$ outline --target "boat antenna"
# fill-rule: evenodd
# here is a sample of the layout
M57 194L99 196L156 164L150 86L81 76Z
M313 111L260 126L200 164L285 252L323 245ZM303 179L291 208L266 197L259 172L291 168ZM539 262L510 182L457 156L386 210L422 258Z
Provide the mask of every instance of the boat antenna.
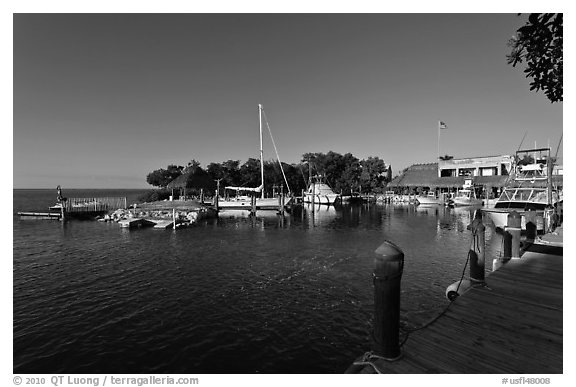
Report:
M525 139L528 132L526 131L518 147L517 152L520 151L522 145Z
M563 134L562 134L559 141L556 151L554 158L555 159L556 159L559 151L560 146L562 142L563 136Z

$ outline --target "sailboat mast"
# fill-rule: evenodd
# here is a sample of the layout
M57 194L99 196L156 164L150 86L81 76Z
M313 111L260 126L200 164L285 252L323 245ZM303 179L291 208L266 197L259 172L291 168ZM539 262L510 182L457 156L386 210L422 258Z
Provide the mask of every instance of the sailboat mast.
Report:
M263 146L262 125L262 105L260 104L258 105L259 109L259 120L260 142L260 153L261 175L261 185L262 187L261 198L264 199L264 173L263 152Z

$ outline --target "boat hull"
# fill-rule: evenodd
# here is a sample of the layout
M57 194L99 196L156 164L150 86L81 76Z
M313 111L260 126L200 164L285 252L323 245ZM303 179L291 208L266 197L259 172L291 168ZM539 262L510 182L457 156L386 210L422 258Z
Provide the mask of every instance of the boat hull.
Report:
M438 205L442 205L444 204L444 200L440 198L436 198L424 196L419 196L415 198L417 200L419 205L427 206Z
M308 188L307 192L304 193L303 201L306 203L311 203L331 205L341 200L340 199L341 195L334 193L328 185L324 183L320 183L316 182L311 184Z
M314 195L309 194L305 194L304 201L306 203L325 204L330 205L336 203L339 199L339 195L337 194Z
M503 230L507 227L509 214L513 211L515 211L521 215L521 226L522 230L526 230L526 211L520 211L516 209L498 208L490 208L488 209L483 209L482 212L488 216L496 228L499 228ZM534 211L536 220L536 227L537 231L544 231L544 211Z
M474 198L467 198L457 197L453 199L453 205L456 206L480 206L483 204L482 200Z
M230 210L243 210L250 211L252 207L251 200L223 200L218 202L219 209ZM279 207L279 202L278 198L265 198L263 199L256 199L256 210L277 210ZM285 206L289 205L292 199L291 197L287 197L284 204Z

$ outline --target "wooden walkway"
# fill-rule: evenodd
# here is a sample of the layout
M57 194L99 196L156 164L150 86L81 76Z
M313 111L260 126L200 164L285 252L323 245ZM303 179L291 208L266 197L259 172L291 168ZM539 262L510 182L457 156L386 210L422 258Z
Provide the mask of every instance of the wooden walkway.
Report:
M431 373L485 374L494 373L517 374L550 374L563 373L563 261L562 248L554 247L547 249L540 246L533 246L519 259L512 260L486 277L487 287L474 288L458 298L441 318L425 329L411 333L402 350L402 358L393 362L380 359L372 362L380 373L412 374ZM353 366L347 372L375 373L374 368L369 365L361 368Z

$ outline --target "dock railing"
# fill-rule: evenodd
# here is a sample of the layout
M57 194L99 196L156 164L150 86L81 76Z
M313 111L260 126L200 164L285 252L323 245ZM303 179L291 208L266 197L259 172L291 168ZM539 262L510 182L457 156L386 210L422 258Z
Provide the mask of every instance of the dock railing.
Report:
M127 197L90 197L88 198L68 198L64 203L64 208L66 212L71 213L94 212L100 212L127 208Z

